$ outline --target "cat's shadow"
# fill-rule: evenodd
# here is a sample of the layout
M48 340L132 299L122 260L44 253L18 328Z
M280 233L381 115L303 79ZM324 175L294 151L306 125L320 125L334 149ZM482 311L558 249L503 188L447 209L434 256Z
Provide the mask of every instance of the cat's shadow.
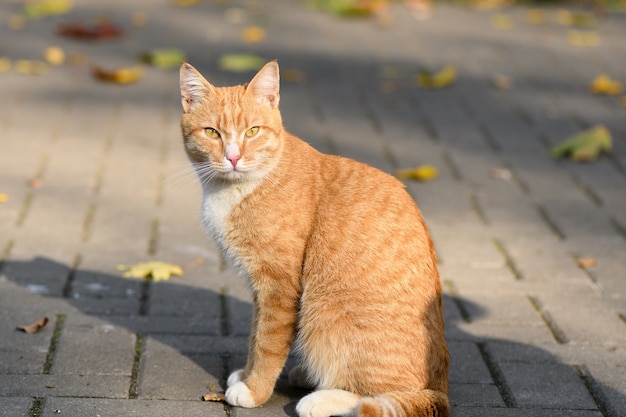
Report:
M147 284L137 280L129 280L120 276L87 270L73 271L67 266L43 256L26 261L7 261L0 265L0 276L9 280L1 285L17 284L18 296L36 305L39 296L54 302L40 304L79 312L87 316L96 318L112 325L121 327L174 349L193 362L222 387L230 372L245 365L247 345L247 334L252 307L249 303L213 290L171 281ZM446 309L446 331L449 341L452 359L450 375L452 406L475 402L462 390L457 391L452 387L462 385L472 368L463 363L467 360L464 353L452 347L478 341L464 332L458 325L464 318L458 307L460 299L453 300L444 294L444 305ZM274 396L265 407L280 406L289 417L296 417L295 404L308 391L290 387L287 381L287 372L284 371L277 384ZM214 352L200 352L202 345L195 347L191 351L178 340L187 336L228 341L208 348ZM551 354L536 347L518 343L502 341L524 349L533 355L559 362ZM466 300L462 300L463 305L471 307L472 317L477 318L485 309ZM48 328L43 331L48 333L47 339L41 339L42 346L47 346L54 329ZM238 416L254 415L252 410L234 409ZM175 329L163 319L174 316L178 319ZM208 364L207 355L223 361L220 365ZM289 369L297 362L295 356L291 354L285 370ZM624 395L602 386L602 391L619 397ZM138 397L142 398L142 376L139 375ZM462 407L452 411L451 416L460 415L464 412ZM480 344L500 342L496 339L483 339ZM79 272L82 278L79 283L71 280ZM203 391L203 385L198 383L198 400ZM142 301L161 305L142 306ZM512 406L504 399L502 406ZM41 311L42 307L31 308L35 311ZM49 311L52 317L59 312ZM53 363L50 373L55 373ZM500 395L507 396L501 388ZM488 368L494 364L484 363ZM167 382L167 374L162 377ZM0 357L0 369L3 364ZM168 390L165 383L164 392Z

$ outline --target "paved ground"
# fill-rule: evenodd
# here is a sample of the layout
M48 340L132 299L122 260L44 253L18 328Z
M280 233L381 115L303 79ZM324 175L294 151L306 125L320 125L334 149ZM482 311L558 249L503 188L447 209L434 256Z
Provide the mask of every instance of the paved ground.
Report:
M617 99L590 95L587 86L602 71L626 83L626 15L609 15L599 23L600 46L578 48L567 43L568 28L557 25L555 9L547 9L549 24L535 27L525 23L523 9L506 10L515 26L506 32L491 26L492 13L438 6L430 19L420 20L401 4L392 8L393 22L385 29L372 20L351 21L309 11L298 1L207 1L190 8L174 8L165 1L112 1L103 6L84 0L67 16L28 22L20 32L10 29L6 21L19 10L17 0L0 4L0 57L36 59L46 46L57 45L69 53L83 53L92 65L133 65L136 54L154 47L181 47L192 62L218 85L247 81L250 75L221 72L216 63L223 53L254 52L268 59L278 58L289 79L300 73L305 79L283 83L281 105L288 128L321 150L354 157L387 171L427 163L437 166L441 176L430 182L407 185L424 211L440 254L449 346L452 354L450 388L454 416L524 416L613 417L626 416L626 112ZM198 401L205 390L222 388L227 374L244 363L250 306L247 289L222 262L213 245L205 240L198 218L199 190L182 151L178 123L180 112L177 72L150 69L138 84L122 87L96 83L85 65L58 67L39 77L0 72L0 191L9 197L0 207L0 416L293 416L295 400L303 393L286 389L283 380L269 405L248 411ZM545 153L550 145L600 122L614 132L615 153L590 165L553 160ZM89 44L57 38L53 33L58 21L89 20L104 13L128 30L123 40ZM115 266L151 259L165 260L185 265L186 275L162 284L122 278ZM413 76L422 65L437 68L450 64L459 69L458 83L442 91L424 91L413 85ZM253 23L267 28L267 38L259 44L242 43L239 32ZM47 327L31 336L14 329L45 316L51 319ZM512 77L514 88L500 91L491 83L495 73ZM594 258L598 264L586 270L577 266L576 257ZM130 23L137 10L148 20L140 29Z

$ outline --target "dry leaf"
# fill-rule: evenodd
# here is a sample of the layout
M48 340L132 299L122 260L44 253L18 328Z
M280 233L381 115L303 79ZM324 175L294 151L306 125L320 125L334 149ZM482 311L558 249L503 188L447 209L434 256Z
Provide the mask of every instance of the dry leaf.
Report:
M597 20L593 14L588 13L584 12L573 11L562 9L557 12L557 19L558 23L564 26L584 28L592 28L596 26Z
M490 171L490 176L494 179L505 181L510 181L512 177L512 173L509 169L505 168L495 168Z
M202 396L202 400L204 401L217 402L225 402L225 394L223 393L214 392L210 392Z
M218 64L221 69L225 71L238 72L245 72L258 70L265 64L266 60L256 55L250 54L228 54L220 57Z
M303 71L296 69L285 69L280 71L280 75L281 81L299 83L306 81L306 75Z
M528 9L525 14L525 18L527 23L531 25L541 25L546 23L547 21L546 16L543 10L539 9Z
M140 56L140 60L153 66L162 69L167 69L178 68L185 60L185 53L179 49L173 48L158 48L160 49L155 49Z
M102 19L100 22L93 26L87 26L81 23L65 24L59 24L57 31L59 35L79 40L102 40L120 38L125 33L122 29L112 23L107 19Z
M44 54L45 59L47 63L53 66L58 66L62 65L65 61L66 56L64 50L56 46L52 46L45 49Z
M11 15L8 21L8 24L9 28L13 30L18 31L24 28L26 23L26 21L24 17L20 15Z
M600 43L600 37L597 32L591 31L584 31L570 30L567 37L569 43L573 46L580 47L597 47Z
M612 149L612 140L610 131L604 125L598 125L590 129L579 133L571 137L550 149L550 155L555 158L564 157L569 156L574 162L586 162L596 160L603 151L609 153Z
M4 193L0 193L0 203L8 202L9 198L8 194Z
M497 74L492 77L492 82L495 88L501 90L508 90L512 88L513 86L513 82L511 78L505 75L501 74Z
M138 263L132 266L118 265L117 269L124 272L123 276L129 278L138 278L151 279L156 282L161 281L168 280L173 276L183 276L184 274L183 270L180 265L158 261Z
M423 165L417 167L398 170L395 172L395 176L399 179L411 179L421 181L428 181L433 179L437 177L439 173L436 167L429 165Z
M137 82L143 77L143 69L140 67L130 67L111 70L106 70L97 66L92 68L92 75L97 79L104 82L109 82L117 84L125 85Z
M602 74L597 77L591 82L590 87L591 92L596 94L607 95L618 95L622 94L623 90L623 85L621 82L611 79L607 74Z
M20 330L26 332L24 333L32 334L37 332L43 328L44 327L45 327L48 322L49 321L47 317L43 317L43 318L34 323L27 325L17 326L16 330Z
M0 73L2 73L6 72L10 70L12 65L11 60L5 57L0 57Z
M258 43L263 41L266 37L266 33L265 29L259 26L251 26L244 29L241 34L241 38L243 42L250 43Z
M497 14L492 17L490 21L492 26L493 27L499 30L509 30L514 28L514 22L510 16L501 14Z
M40 75L47 72L49 68L46 62L34 60L19 60L14 63L14 69L17 73L25 75Z
M39 178L32 178L27 181L28 186L32 188L41 188L43 185L43 180L42 180Z
M38 19L50 16L60 15L68 13L73 7L73 2L70 0L40 0L38 1L30 1L25 4L24 9L24 14L29 18Z
M415 82L419 87L436 89L443 88L452 84L456 79L457 74L455 67L451 66L447 66L437 72L433 73L426 70L422 70L415 78Z
M577 263L580 268L584 269L588 269L592 267L597 265L597 261L595 258L589 257L584 257L582 258L577 258Z

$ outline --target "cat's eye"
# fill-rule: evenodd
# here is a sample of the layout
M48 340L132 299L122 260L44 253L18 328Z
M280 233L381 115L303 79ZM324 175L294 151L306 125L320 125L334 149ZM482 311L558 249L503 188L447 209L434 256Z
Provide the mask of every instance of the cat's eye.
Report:
M257 126L249 128L245 133L245 136L249 138L257 134L259 130L259 127Z
M209 127L204 129L206 135L212 138L220 138L220 134L219 133L216 129L212 128Z

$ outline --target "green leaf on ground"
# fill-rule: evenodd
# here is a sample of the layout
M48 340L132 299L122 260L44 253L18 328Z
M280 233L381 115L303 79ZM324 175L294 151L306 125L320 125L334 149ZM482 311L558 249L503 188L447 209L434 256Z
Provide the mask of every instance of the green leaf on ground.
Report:
M161 69L167 69L178 68L185 60L185 53L179 49L173 48L160 48L158 49L154 49L140 56L141 61Z
M253 54L227 54L220 57L218 64L220 68L225 71L236 72L245 72L259 70L264 65L266 61L265 59Z
M597 125L591 129L578 133L550 149L550 155L555 158L567 157L576 162L587 162L596 160L602 152L610 153L612 149L612 140L610 131L603 125Z

